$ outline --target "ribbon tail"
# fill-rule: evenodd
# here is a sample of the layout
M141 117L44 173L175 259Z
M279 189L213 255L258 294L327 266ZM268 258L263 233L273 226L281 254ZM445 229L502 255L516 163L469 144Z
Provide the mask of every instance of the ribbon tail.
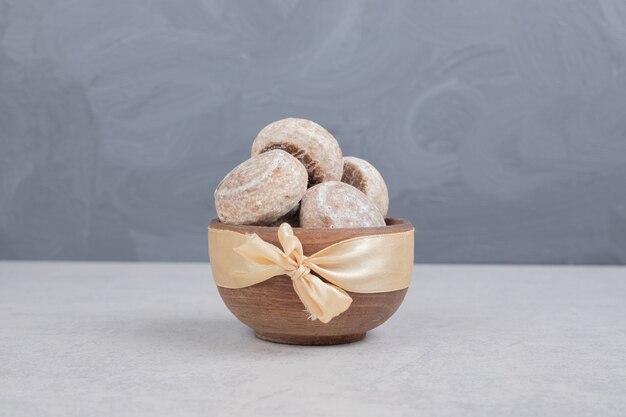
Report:
M293 280L293 286L295 291L313 320L317 319L323 323L327 323L348 309L352 302L352 298L342 289L334 285L325 282L315 275L308 273L297 279Z

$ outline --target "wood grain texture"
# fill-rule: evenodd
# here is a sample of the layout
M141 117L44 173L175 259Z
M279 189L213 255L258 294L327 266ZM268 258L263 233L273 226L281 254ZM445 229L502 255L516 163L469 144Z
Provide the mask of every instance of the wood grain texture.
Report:
M238 289L217 288L225 304L240 321L254 329L260 339L281 343L309 345L324 345L354 342L362 339L366 332L380 325L393 315L404 299L407 289L382 293L371 293L367 294L348 292L353 299L349 309L326 324L308 319L308 315L294 290L289 276L281 275L252 286ZM310 255L332 244L355 237L379 234L385 234L411 230L411 223L403 219L387 219L388 226L376 228L332 229L312 229L294 228L294 233L301 241L305 255ZM211 228L236 231L242 233L256 233L264 240L280 247L277 235L278 227L242 226L227 225L215 220L210 223Z

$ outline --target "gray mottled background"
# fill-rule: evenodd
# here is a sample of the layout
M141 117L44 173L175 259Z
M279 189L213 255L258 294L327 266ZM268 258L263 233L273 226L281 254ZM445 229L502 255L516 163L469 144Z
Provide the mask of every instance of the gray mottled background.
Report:
M253 136L268 122L288 116L311 118L335 133L346 155L362 156L376 165L387 179L392 199L390 214L411 218L416 227L416 262L571 263L626 264L626 2L622 0L326 1L0 0L0 259L153 260L206 260L206 225L214 215L212 192L221 177L247 157Z

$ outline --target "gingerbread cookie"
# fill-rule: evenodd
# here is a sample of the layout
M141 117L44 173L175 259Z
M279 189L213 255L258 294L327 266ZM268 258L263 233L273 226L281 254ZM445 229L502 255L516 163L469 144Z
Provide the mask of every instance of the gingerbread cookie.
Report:
M379 209L384 218L386 217L389 204L388 190L385 182L379 171L370 163L362 159L354 157L343 157L343 175L341 181L351 185L363 192Z
M219 184L214 194L216 211L221 222L233 224L266 225L271 223L285 215L298 206L299 202L306 192L308 179L307 171L301 163L287 152L280 150L272 150L251 158L234 168Z
M252 156L257 155L272 149L281 149L293 155L306 167L309 177L309 186L332 180L341 181L343 166L342 152L336 140L326 129L315 123L306 119L288 118L271 123L261 130L255 139L252 146Z
M302 200L300 210L300 225L304 228L338 228L361 227L376 227L385 226L385 221L377 206L364 194L353 186L337 181L328 181L309 188Z

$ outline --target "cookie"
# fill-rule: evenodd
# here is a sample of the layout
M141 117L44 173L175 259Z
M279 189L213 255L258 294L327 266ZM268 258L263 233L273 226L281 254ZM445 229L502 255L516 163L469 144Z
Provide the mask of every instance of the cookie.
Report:
M300 227L299 218L299 212L300 206L299 204L286 214L275 221L267 224L267 226L274 227L279 227L283 223L287 223L293 227Z
M388 190L385 182L379 171L370 163L362 159L354 157L343 157L343 175L341 181L355 187L365 194L379 209L384 218L388 211L389 201Z
M304 228L338 228L361 227L376 227L385 226L385 221L377 206L364 194L353 186L337 181L328 181L309 188L302 200L300 210L300 225Z
M271 123L263 128L254 140L252 147L252 156L274 149L281 149L293 155L305 166L309 177L309 186L328 181L341 181L343 166L342 152L335 138L326 129L315 123L306 119L288 118Z
M287 152L280 150L272 150L252 158L235 167L219 184L214 194L216 211L221 222L232 224L263 225L270 224L285 215L298 206L299 202L306 192L308 179L307 171L299 161Z

